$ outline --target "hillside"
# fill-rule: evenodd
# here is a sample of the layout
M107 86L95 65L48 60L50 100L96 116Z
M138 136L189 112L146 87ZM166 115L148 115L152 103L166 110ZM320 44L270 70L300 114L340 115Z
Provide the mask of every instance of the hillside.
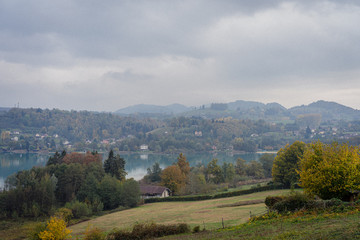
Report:
M276 122L294 120L303 115L312 114L320 114L322 121L341 120L345 120L349 121L360 120L360 111L334 102L330 102L321 100L307 105L298 106L288 109L277 103L271 103L265 104L260 102L237 100L238 101L227 103L216 103L208 105L204 105L198 108L192 108L177 104L165 106L148 105L142 104L129 107L117 110L115 113L124 115L145 114L149 117L158 117L160 113L164 117L182 116L189 117L197 117L211 119L216 118L231 117L237 119L244 119L272 121Z
M138 104L140 105L135 105L120 109L114 112L115 114L124 115L128 115L140 113L143 114L157 114L172 115L182 113L190 110L192 108L179 104L173 104L165 106L152 105L142 104Z
M160 224L186 223L193 227L197 225L205 226L207 230L214 230L222 227L222 218L224 218L224 224L228 227L244 223L248 220L250 211L254 214L258 214L264 212L266 208L264 203L251 204L251 201L258 200L264 200L266 196L271 195L286 194L291 190L274 190L272 191L261 192L240 196L220 199L189 202L169 202L146 204L139 207L106 215L84 222L71 226L75 236L86 230L88 225L96 226L106 231L116 228L128 229L136 222L143 222L153 221ZM245 201L249 201L250 205L246 205L234 207L218 207L227 204L231 204Z
M303 114L321 114L322 119L323 121L332 120L359 120L360 118L360 111L334 102L321 101L317 101L308 105L304 105L291 108L288 110L291 114L291 115L295 116Z

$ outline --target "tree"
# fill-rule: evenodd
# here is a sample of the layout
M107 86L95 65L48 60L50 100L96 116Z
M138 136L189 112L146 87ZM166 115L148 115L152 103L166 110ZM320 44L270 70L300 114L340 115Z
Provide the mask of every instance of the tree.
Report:
M190 168L189 163L186 158L186 156L181 153L180 152L178 159L177 164L184 175L187 177L190 171Z
M299 179L299 175L297 171L299 168L300 159L302 158L305 148L305 143L299 141L295 141L292 145L287 145L283 148L279 150L276 157L275 157L273 165L272 172L273 181L282 184L286 187L290 187L291 185L296 183Z
M224 162L222 166L223 180L226 182L230 182L234 179L235 175L235 169L232 163L228 163Z
M99 185L99 191L101 199L104 205L104 209L108 210L113 209L117 207L121 204L121 184L119 180L114 177L112 177L108 175L106 175L102 180Z
M235 173L240 176L245 176L246 174L246 160L245 160L241 158L237 158L235 168Z
M339 144L335 142L331 144L324 144L319 141L310 144L306 147L300 166L300 178L301 186L304 187L306 192L317 195L323 199L338 198L344 200L349 200L354 197L355 193L360 190L360 159L359 152L360 150L358 146L349 146L346 144Z
M66 151L65 150L61 153L63 154L60 154L56 151L54 155L49 157L49 159L47 163L46 162L46 166L54 165L63 163L63 159L66 155Z
M206 173L206 177L208 182L212 182L216 184L221 183L223 180L223 176L221 167L218 164L217 166L218 159L213 159L212 162L211 160L207 166Z
M125 206L130 207L136 207L140 199L140 190L139 183L133 179L132 178L127 180L122 183L122 198L121 196L122 201L122 205Z
M123 180L125 180L125 177L127 174L125 170L125 160L118 155L114 156L113 150L110 150L109 154L108 159L106 159L104 163L104 167L105 173L107 173L113 176L122 181Z
M261 163L258 162L254 160L253 160L249 162L246 167L246 172L247 176L248 176L252 177L256 179L260 179L264 178L264 171L262 167Z
M271 178L272 174L272 168L275 156L274 154L264 153L266 154L261 155L259 161L262 165L263 171L264 169L264 174L266 178Z
M153 166L152 167L147 169L147 175L145 177L146 181L153 182L160 182L161 180L161 174L162 170L158 162L155 162Z
M100 198L99 193L99 182L92 172L91 173L87 175L82 186L81 186L77 195L78 200L82 202L89 201L87 202L93 203L99 200Z
M161 181L162 185L168 188L175 194L182 190L185 185L186 181L186 179L179 166L177 165L173 165L164 169L161 174Z

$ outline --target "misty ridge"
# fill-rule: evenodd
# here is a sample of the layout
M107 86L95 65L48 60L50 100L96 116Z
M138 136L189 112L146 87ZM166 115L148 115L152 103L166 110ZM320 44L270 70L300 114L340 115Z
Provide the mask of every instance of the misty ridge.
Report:
M227 103L215 103L193 107L189 107L179 104L173 104L164 106L143 104L135 105L120 109L113 113L124 116L151 117L171 117L175 116L194 117L198 117L210 119L224 117L231 117L237 119L243 119L275 121L294 120L301 115L314 114L323 121L336 120L347 120L349 121L360 120L360 111L340 104L335 102L320 100L307 105L296 106L288 109L278 103L269 103L265 104L260 102L251 101L237 100L238 101Z

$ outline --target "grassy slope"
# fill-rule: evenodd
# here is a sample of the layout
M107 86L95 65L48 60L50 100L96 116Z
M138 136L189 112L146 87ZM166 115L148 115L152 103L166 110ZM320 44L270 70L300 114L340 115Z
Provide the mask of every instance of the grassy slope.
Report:
M0 240L5 240L22 239L26 239L30 231L36 227L36 226L39 222L27 220L25 221L0 221Z
M278 219L269 220L246 223L235 227L213 231L207 231L196 234L190 234L165 237L161 239L177 239L186 240L197 239L254 239L258 240L269 239L298 239L327 240L360 239L360 222L359 224L360 213L359 212L348 215L346 214L321 215L317 216L311 215L300 217L287 218L285 217Z
M274 190L235 197L202 201L186 202L168 202L148 204L139 207L102 216L92 220L71 226L71 230L73 230L73 235L75 236L85 231L88 226L94 226L102 229L108 231L114 228L131 228L137 222L144 222L153 221L160 224L183 223L187 223L192 227L196 225L205 225L206 229L217 229L222 227L222 219L223 217L225 226L234 226L245 222L249 219L250 211L255 214L265 211L265 206L263 203L245 206L218 208L220 205L236 203L242 201L265 199L266 196L273 195L286 194L290 190Z

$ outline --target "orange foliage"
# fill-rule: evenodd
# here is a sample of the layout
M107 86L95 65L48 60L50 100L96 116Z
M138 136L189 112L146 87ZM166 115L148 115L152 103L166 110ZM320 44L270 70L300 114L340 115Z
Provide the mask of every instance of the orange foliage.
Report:
M67 164L74 163L78 163L83 165L87 165L93 162L101 163L101 156L100 154L96 154L94 155L90 152L89 151L85 154L75 152L68 154L63 158L63 162Z

